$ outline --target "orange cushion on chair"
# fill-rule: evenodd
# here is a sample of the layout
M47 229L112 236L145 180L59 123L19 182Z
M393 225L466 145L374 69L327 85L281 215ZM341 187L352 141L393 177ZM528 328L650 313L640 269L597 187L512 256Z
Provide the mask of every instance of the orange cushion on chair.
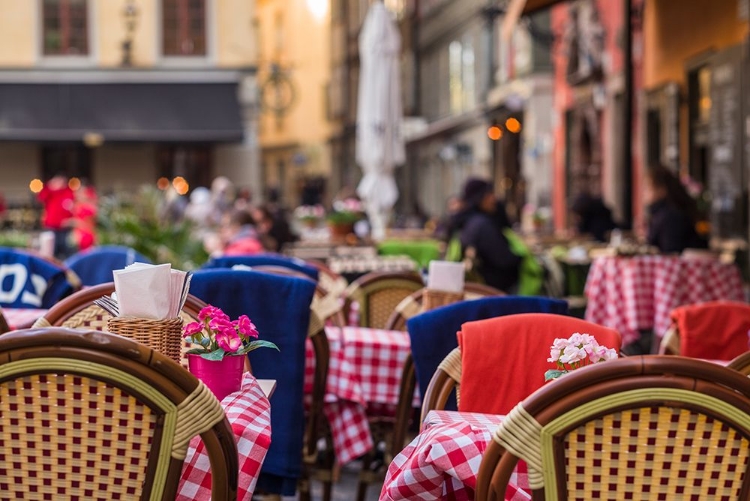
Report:
M671 318L678 328L680 343L680 355L689 357L720 360L730 360L748 350L748 332L750 328L750 305L744 303L727 301L716 301L679 307L671 311Z
M619 333L611 329L576 318L550 314L518 314L465 323L458 335L462 356L459 411L499 414L505 415L517 404L544 385L544 373L555 366L546 360L550 357L550 348L555 338L569 338L574 332L591 334L600 345L619 350L622 344Z

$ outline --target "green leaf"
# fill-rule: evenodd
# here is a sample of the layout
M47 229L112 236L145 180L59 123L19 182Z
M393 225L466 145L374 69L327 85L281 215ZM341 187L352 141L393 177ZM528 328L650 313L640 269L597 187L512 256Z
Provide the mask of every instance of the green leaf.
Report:
M186 352L186 354L190 354L201 355L207 352L202 348L192 348Z
M555 379L556 379L567 373L568 371L563 370L559 370L551 369L546 371L544 375L545 378L545 382Z
M225 351L221 348L220 348L208 353L203 353L199 356L207 360L218 361L222 360L225 354Z
M245 354L250 352L258 348L262 348L263 347L277 349L275 350L280 351L279 349L273 342L261 340L256 340L246 345L237 352L239 354Z

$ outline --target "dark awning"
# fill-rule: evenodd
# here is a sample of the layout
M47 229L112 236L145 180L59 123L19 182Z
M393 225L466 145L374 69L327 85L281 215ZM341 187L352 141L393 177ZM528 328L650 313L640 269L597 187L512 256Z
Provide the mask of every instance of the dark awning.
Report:
M243 130L240 106L237 95L237 83L56 83L52 84L30 83L1 83L0 88L0 141L81 141L86 134L100 134L105 142L119 141L158 142L232 142L243 140Z

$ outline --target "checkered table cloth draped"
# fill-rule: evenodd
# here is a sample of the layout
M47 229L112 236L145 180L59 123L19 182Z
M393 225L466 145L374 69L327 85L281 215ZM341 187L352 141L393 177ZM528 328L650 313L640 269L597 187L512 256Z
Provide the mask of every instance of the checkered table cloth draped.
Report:
M379 499L383 501L442 499L473 500L482 456L504 416L448 411L431 411L426 417L422 432L391 462ZM524 462L519 462L506 491L505 499L512 501L531 500L528 484L527 470Z
M264 460L271 442L270 403L263 393L258 383L252 375L246 373L241 391L228 395L221 402L236 437L239 459L239 481L238 500L250 501ZM184 464L176 500L181 501L210 499L211 483L210 462L200 437L195 437L190 444Z
M344 464L364 454L373 448L373 443L368 424L366 409L374 404L380 406L396 406L398 399L402 368L410 349L409 337L406 332L354 327L326 327L330 348L330 361L324 412L330 424L337 463ZM306 390L311 391L314 371L314 354L311 345L308 341L306 362Z
M623 335L623 346L638 339L640 330L653 328L656 336L662 336L670 326L669 314L675 308L682 305L722 299L726 300L745 301L740 273L736 266L711 260L687 259L668 256L638 256L634 257L602 257L594 260L588 275L585 292L588 299L586 320L618 330Z
M11 308L3 308L2 312L10 328L14 330L31 326L37 319L45 315L48 310L44 309Z

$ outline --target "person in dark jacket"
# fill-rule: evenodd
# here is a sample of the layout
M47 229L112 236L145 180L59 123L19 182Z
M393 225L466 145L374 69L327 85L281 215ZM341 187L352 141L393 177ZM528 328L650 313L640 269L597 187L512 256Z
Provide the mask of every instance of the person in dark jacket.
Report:
M696 203L687 192L677 177L666 168L660 165L649 170L646 181L645 192L645 200L649 204L648 209L649 220L647 242L651 245L655 246L663 253L680 253L687 248L706 248L707 242L700 238L695 228L698 213Z
M582 193L575 200L572 207L572 211L576 218L576 225L578 233L584 235L590 235L596 240L600 242L606 242L608 239L608 234L617 227L613 219L611 210L605 205L601 197L595 197L588 193Z
M509 243L502 231L507 224L507 216L498 211L498 202L489 182L479 179L469 179L464 186L462 198L462 211L455 215L453 229L458 232L463 253L473 249L477 270L486 284L507 292L512 292L518 283L521 258L511 252Z

